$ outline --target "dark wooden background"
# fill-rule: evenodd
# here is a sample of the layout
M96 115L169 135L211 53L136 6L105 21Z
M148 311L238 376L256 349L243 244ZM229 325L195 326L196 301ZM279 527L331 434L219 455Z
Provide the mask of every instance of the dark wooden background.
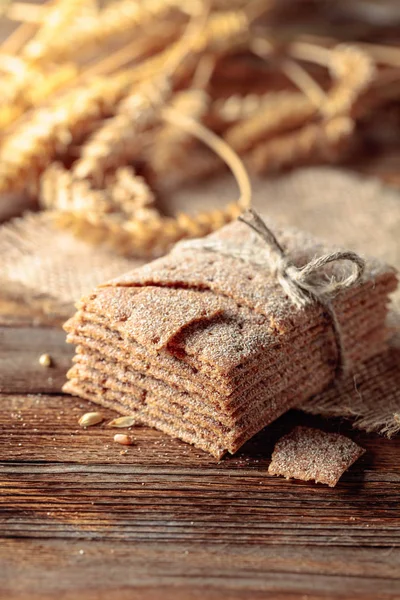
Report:
M293 411L280 420L272 430L259 433L238 455L218 462L204 453L151 429L139 427L131 429L136 444L126 449L113 443L114 431L102 424L85 430L78 426L78 417L92 408L89 403L58 393L72 353L64 343L64 335L59 328L27 326L25 317L19 327L17 315L14 324L0 328L0 463L1 497L0 526L0 597L9 600L86 599L238 599L275 598L279 599L360 598L400 598L400 439L390 440L353 431L350 426L339 422L325 422ZM268 477L267 468L274 440L295 422L317 424L329 430L346 432L368 450L364 456L347 472L336 488ZM37 363L40 353L50 352L55 366L47 370Z

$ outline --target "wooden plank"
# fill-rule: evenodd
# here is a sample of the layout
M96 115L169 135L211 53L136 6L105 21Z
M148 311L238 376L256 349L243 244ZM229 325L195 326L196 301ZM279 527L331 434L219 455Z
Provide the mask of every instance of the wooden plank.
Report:
M75 349L65 341L66 334L61 328L41 327L0 327L0 393L51 393L60 392ZM52 357L52 365L49 369L40 365L38 357L47 352Z
M126 451L111 441L115 431L103 424L84 430L77 426L78 417L94 405L65 395L2 395L0 399L0 479L2 492L0 499L0 597L21 600L25 598L153 598L201 599L228 598L357 598L399 598L400 592L400 439L390 440L351 431L344 424L334 423L330 427L349 434L368 450L365 456L349 470L335 489L267 476L267 468L274 440L296 422L326 426L321 420L292 412L249 442L238 455L218 462L204 453L144 426L131 429L136 443ZM104 411L106 417L114 416L111 411Z
M147 600L194 600L283 598L316 600L336 597L353 599L358 598L376 600L387 598L395 598L399 588L396 573L400 558L399 550L388 552L382 549L360 549L355 557L353 549L344 549L335 547L315 549L306 546L299 548L280 548L254 545L250 548L235 546L172 544L136 543L114 542L111 546L104 542L29 540L4 540L0 551L5 577L1 598L44 600L51 598L97 600L122 600L136 598Z

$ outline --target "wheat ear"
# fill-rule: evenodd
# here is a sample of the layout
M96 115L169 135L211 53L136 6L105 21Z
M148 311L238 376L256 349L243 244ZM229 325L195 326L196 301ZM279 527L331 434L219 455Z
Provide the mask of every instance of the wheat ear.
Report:
M96 3L92 0L57 0L49 5L46 16L37 32L30 41L26 44L21 53L22 57L29 61L42 61L49 58L53 61L56 57L53 51L53 47L57 40L64 39L71 25L78 16L84 19L92 17L96 14Z
M23 80L19 80L16 85L12 84L8 86L8 93L4 103L0 104L0 127L3 131L12 124L29 109L35 107L45 100L53 93L63 88L75 80L78 74L77 66L71 64L65 64L48 73L43 72L33 68L28 70Z
M29 119L14 130L4 141L0 151L0 191L3 192L21 189L27 186L35 186L42 171L57 155L62 156L73 142L80 139L90 131L95 123L112 113L116 104L126 93L132 81L132 74L128 72L122 72L115 76L98 80L87 86L75 89L55 100L53 104L46 108L35 110Z
M158 217L158 213L155 209L155 197L144 179L136 174L132 167L121 167L107 177L105 189L94 189L88 180L81 180L74 178L72 172L66 169L59 163L54 163L46 169L41 178L40 202L43 207L55 211L72 213L83 216L87 214L100 216L105 215L110 216L116 221L122 222L130 218L141 219Z
M187 132L169 123L164 123L155 135L151 150L149 154L149 162L157 177L161 178L182 165L187 153L188 145L194 140ZM195 120L200 120L206 113L209 107L210 99L207 93L202 90L196 89L188 89L175 94L171 100L170 105L174 110Z
M199 35L194 47L197 52L211 51L212 52L218 52L230 50L235 46L239 46L243 44L248 40L249 32L249 20L246 11L226 11L219 13L215 13L211 15L204 31Z
M96 13L90 15L76 24L66 28L62 35L46 37L41 44L28 45L26 55L37 60L63 60L94 46L102 44L110 39L129 31L130 35L135 35L139 30L164 17L171 9L178 6L177 0L148 0L141 2L130 0L117 0Z
M240 197L238 201L230 204L222 209L200 214L193 217L181 213L174 218L157 216L141 219L129 219L121 223L120 217L113 218L112 215L95 212L76 213L70 212L55 213L57 223L62 227L69 229L79 236L84 236L87 241L108 244L121 254L146 256L160 254L164 252L173 244L182 238L203 236L235 218L251 204L251 188L248 176L242 162L233 150L221 139L199 123L169 108L165 108L163 112L163 118L176 125L185 129L213 148L229 165L236 178L240 191ZM72 173L67 173L70 178Z
M182 38L166 54L166 62L163 73L151 79L140 82L124 99L116 108L114 117L103 123L95 133L82 148L81 157L74 166L74 176L81 178L90 177L101 183L102 176L107 169L114 168L124 162L130 161L138 149L138 134L150 126L157 122L159 111L172 94L172 80L175 69L191 51L198 32L204 28L206 21L207 13L205 12L199 17L194 18L189 24Z
M338 45L331 53L329 68L335 80L334 84L327 94L326 102L322 104L321 109L322 114L329 118L337 115L349 113L354 103L359 96L368 86L372 80L374 72L374 63L371 57L364 51L354 46L346 45Z
M245 94L247 95L235 94L231 95L226 98L219 98L215 100L211 108L212 118L216 119L221 122L229 124L246 119L252 116L263 108L265 103L268 107L268 104L276 93L281 94L281 92L268 92L264 94L249 93Z
M316 108L308 98L302 94L294 92L279 92L271 95L270 99L265 98L261 109L247 119L232 126L225 132L224 138L237 152L242 153L253 147L259 142L302 125L311 119L316 113Z
M331 120L308 124L298 130L263 143L256 147L248 156L248 164L258 173L269 173L305 164L324 161L333 162L337 160L350 138L354 130L354 122L347 116L338 116Z
M108 215L93 213L80 214L64 213L59 213L55 215L57 225L94 244L105 244L118 253L125 256L152 257L162 255L174 244L178 241L185 238L201 237L216 230L239 216L242 211L235 202L225 207L225 208L192 216L181 214L175 218L159 217L146 220L138 219L128 221L123 224L114 220Z
M234 9L231 5L229 10L211 13L206 29L199 35L194 47L197 51L202 52L206 50L219 53L226 51L230 51L247 43L250 38L250 27L253 21L272 7L274 2L270 0L252 0L247 2L243 2L242 7Z
M74 176L81 178L91 177L100 184L106 169L114 168L124 162L132 159L134 155L138 153L138 134L155 122L157 118L157 112L171 93L170 77L161 75L153 80L144 82L137 87L135 93L128 96L118 106L118 113L107 121L102 123L100 127L82 148L81 157L73 167Z

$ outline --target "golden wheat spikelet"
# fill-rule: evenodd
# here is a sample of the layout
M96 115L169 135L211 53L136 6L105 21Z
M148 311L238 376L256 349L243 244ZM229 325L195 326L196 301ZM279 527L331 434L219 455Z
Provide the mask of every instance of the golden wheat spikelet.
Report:
M222 209L193 216L181 214L175 218L169 217L163 217L143 219L132 219L122 223L111 215L94 213L75 213L63 212L54 214L56 224L91 243L97 244L101 243L106 245L118 253L127 256L138 256L149 257L162 255L178 241L183 239L203 236L218 229L223 225L235 219L242 211L242 207L238 203L233 203Z
M0 54L0 70L3 86L3 92L0 101L1 105L8 104L18 99L24 93L26 86L32 86L42 74L41 69L34 65L28 63L20 57L6 54Z
M223 11L236 9L241 10L247 5L249 0L212 0L211 4L212 8L219 11Z
M56 162L48 166L43 173L40 180L39 201L42 208L47 209L67 210L71 207L70 196L70 179L69 175L65 170L62 164Z
M112 215L114 220L123 222L131 218L140 219L153 218L159 215L155 208L155 197L143 177L137 175L132 167L121 167L107 176L105 188L101 189L94 188L89 180L82 180L74 178L72 171L68 170L60 163L53 163L42 173L39 199L41 204L45 208L61 212L70 212L76 215L95 214L99 215L104 214Z
M67 212L80 213L84 214L88 212L107 213L112 210L112 205L107 193L104 193L99 190L93 190L88 181L74 181L70 171L64 168L62 164L58 163L52 163L44 172L41 177L40 184L40 191L39 200L41 205L45 208L62 212Z
M51 208L55 223L94 244L104 244L124 255L147 256L162 254L176 242L183 238L202 236L213 231L238 216L243 209L241 203L233 203L222 209L199 214L193 217L185 214L179 214L175 217L162 217L155 208L153 196L146 183L127 167L120 168L108 182L108 187L101 190L92 188L89 180L76 180L71 172L60 165L54 164L49 167L42 176L41 201L44 206ZM121 191L125 192L121 203Z
M144 178L138 175L131 166L124 166L118 168L112 176L111 181L107 182L115 210L118 210L125 217L133 217L143 219L153 217L158 213L155 208L155 196Z
M233 94L225 98L219 98L213 103L212 110L212 115L220 121L227 123L231 123L248 118L250 117L263 108L265 102L267 106L272 97L277 92L268 92L263 94L249 93L244 95L238 94Z
M349 113L354 103L361 93L366 89L373 79L374 71L374 61L365 51L355 46L350 45L340 44L334 48L331 52L329 68L335 80L334 84L327 94L326 102L321 107L321 111L324 116L330 118L337 115Z
M301 129L281 136L260 144L248 156L248 163L257 173L269 173L305 164L322 161L331 162L337 160L354 131L354 122L347 116L337 116L331 120L304 125Z
M193 138L185 131L169 123L164 123L156 133L154 139L149 155L149 162L153 171L157 177L161 177L180 167L186 156L189 143L193 143ZM199 121L206 113L209 107L210 99L208 95L204 90L196 89L188 89L176 93L172 98L169 105L180 113Z
M35 110L30 117L6 137L0 150L0 192L11 191L37 185L40 174L49 163L57 156L62 156L74 140L79 140L90 131L95 123L112 113L116 104L125 94L131 85L132 73L128 72L122 72L115 76L94 81L89 85L74 89L56 99L48 107Z
M158 111L171 93L170 77L166 75L161 75L149 81L145 81L137 86L134 92L125 97L118 106L116 115L107 121L103 122L99 128L82 148L81 157L73 167L74 175L79 178L93 177L100 183L105 170L115 167L127 160L131 160L138 149L138 133L152 125L157 119Z
M232 126L225 132L224 137L225 141L238 152L242 153L253 147L259 142L286 131L293 129L302 125L311 119L316 113L316 108L307 97L300 93L294 92L278 92L272 94L269 99L266 95L263 101L262 106L256 113Z
M66 28L62 35L46 37L40 45L37 43L30 48L31 44L27 45L28 56L37 60L62 60L94 46L102 44L117 36L128 32L132 36L136 35L136 32L163 18L174 8L179 8L179 2L175 0L147 0L143 2L132 0L118 0L105 6L102 10L94 12L81 19L77 19Z
M51 4L43 21L37 32L30 41L26 44L21 53L22 57L28 61L40 61L46 59L53 61L57 58L53 50L54 46L62 40L66 39L66 35L74 22L81 20L85 21L87 18L91 22L97 11L97 3L93 0L57 0ZM70 52L75 50L71 47Z
M77 67L73 64L69 63L52 70L51 72L44 72L33 68L28 71L23 81L19 80L15 86L13 81L7 86L8 90L8 95L0 105L0 127L3 131L13 123L29 109L38 105L45 100L53 93L59 90L67 85L77 77L78 73Z
M199 52L209 51L219 53L236 49L246 44L250 38L250 27L253 21L266 11L270 9L273 4L270 0L251 0L246 2L240 2L241 6L237 6L237 2L231 2L229 6L229 10L217 11L212 12L208 20L207 25L199 35L194 45L194 49ZM231 5L236 3L236 7Z
M204 30L199 34L194 46L194 51L199 52L209 51L212 52L222 52L227 50L231 51L235 47L242 45L249 39L249 19L245 11L240 10L238 11L228 11L212 13Z

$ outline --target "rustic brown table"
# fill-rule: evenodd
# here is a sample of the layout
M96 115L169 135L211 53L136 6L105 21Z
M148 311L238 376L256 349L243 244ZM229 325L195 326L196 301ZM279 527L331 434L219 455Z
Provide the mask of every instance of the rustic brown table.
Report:
M271 598L279 600L355 599L400 599L400 438L389 442L379 436L356 433L345 423L326 422L293 412L280 419L272 431L261 432L236 455L218 463L204 453L153 430L139 427L134 429L135 444L125 452L113 444L111 431L101 425L83 431L77 424L79 416L90 409L90 404L59 393L73 351L64 344L64 335L58 326L33 326L30 311L22 311L8 319L14 308L6 305L7 320L0 328L0 600L132 600L220 600ZM269 477L266 470L274 440L296 421L345 432L367 449L366 454L346 473L335 489ZM386 160L376 166L364 165L363 172L378 172L382 179L398 184L398 154L394 166ZM51 370L39 366L38 359L42 352L49 352L55 361ZM20 204L0 208L0 222L20 210ZM2 24L0 39L6 34Z
M0 381L1 397L0 428L1 511L0 516L0 598L11 600L60 598L64 599L192 599L319 598L400 598L400 439L391 440L352 431L349 426L338 422L326 423L295 412L287 414L271 431L260 432L238 455L218 462L192 447L145 427L133 428L135 443L125 451L112 442L113 431L101 425L84 430L77 425L79 416L90 409L89 403L58 393L72 354L59 328L28 325L26 316L16 317L0 329ZM346 432L368 450L363 458L348 471L335 489L272 477L266 473L274 439L290 427L294 420ZM49 351L55 364L49 370L38 365L38 356Z

